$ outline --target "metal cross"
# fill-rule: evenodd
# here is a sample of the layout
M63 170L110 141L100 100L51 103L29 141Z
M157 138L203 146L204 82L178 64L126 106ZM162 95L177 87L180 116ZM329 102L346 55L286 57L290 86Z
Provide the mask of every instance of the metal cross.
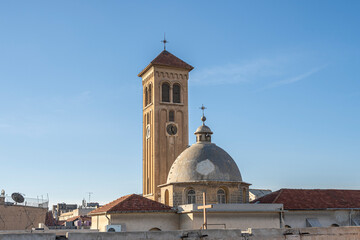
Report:
M203 206L198 206L198 209L203 209L203 213L204 219L203 229L207 229L207 222L206 209L214 208L213 207L213 205L206 205L206 194L207 193L203 192Z
M164 43L164 50L166 50L166 43L168 43L168 42L165 37L165 32L164 35L164 40L160 41Z
M203 115L204 117L204 110L207 109L202 103L202 107L199 108L202 110Z

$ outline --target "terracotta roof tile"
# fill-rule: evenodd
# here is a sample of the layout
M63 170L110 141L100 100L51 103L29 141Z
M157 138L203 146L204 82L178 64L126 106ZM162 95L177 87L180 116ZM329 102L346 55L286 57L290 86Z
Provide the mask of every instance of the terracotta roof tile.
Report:
M282 203L285 210L326 209L347 208L360 208L360 190L352 190L330 189L281 189L277 191L269 194L253 201L254 204L255 202L262 203Z
M132 195L127 195L119 198L105 205L90 212L89 215L101 213L130 212L174 212L171 207L152 200L146 198L136 194L130 194Z
M91 221L91 217L85 216L75 216L70 218L69 218L65 221L68 222L72 222L77 220L80 219L83 221Z
M173 67L180 68L189 70L190 72L193 68L193 67L182 60L175 56L169 52L165 50L164 50L153 60L151 62L145 69L140 72L138 76L140 77L144 72L152 66L155 65Z

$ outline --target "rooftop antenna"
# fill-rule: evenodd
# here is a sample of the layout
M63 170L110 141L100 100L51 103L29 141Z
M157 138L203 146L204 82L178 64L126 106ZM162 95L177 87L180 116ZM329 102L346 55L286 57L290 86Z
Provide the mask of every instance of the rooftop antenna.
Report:
M93 192L87 192L87 193L89 196L89 204L91 202L90 200L91 198L91 194L92 196Z
M164 46L164 50L166 50L166 43L168 43L167 39L166 41L165 32L164 34L164 39L160 42L163 42Z

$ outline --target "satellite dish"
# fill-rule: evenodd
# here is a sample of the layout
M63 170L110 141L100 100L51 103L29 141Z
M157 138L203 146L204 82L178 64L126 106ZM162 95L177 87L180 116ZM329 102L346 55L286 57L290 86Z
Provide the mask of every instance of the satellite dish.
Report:
M11 197L12 197L13 200L17 203L23 203L24 201L24 196L23 198L22 194L18 193L12 193Z

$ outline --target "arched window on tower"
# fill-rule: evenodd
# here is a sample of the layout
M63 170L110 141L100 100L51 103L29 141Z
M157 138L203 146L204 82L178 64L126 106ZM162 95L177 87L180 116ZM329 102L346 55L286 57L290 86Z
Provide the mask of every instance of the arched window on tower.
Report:
M169 122L174 122L175 116L175 114L173 110L170 110L169 113Z
M149 87L148 92L149 90L148 97L148 104L151 104L152 102L152 86L150 83Z
M196 197L195 190L191 189L189 191L188 189L187 196L187 204L195 204L196 202Z
M223 189L219 189L217 192L217 200L218 204L225 204L226 202L226 194L224 190Z
M170 85L167 83L163 83L162 86L162 102L170 102Z
M181 86L178 84L174 84L173 87L173 102L176 103L180 103L181 101Z
M148 89L146 86L145 91L145 106L149 105L148 104Z

